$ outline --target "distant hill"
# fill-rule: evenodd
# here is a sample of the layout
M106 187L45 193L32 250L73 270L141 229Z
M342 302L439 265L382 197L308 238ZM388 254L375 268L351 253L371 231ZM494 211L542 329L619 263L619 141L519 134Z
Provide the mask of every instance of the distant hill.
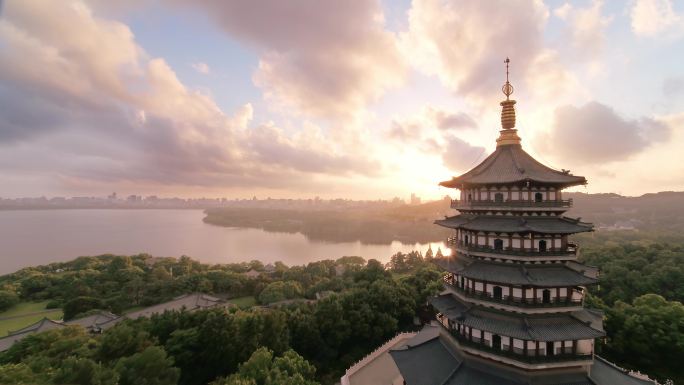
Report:
M684 231L684 192L669 192L650 193L635 197L628 197L615 194L564 193L564 197L573 199L573 208L568 212L568 216L580 217L584 220L594 223L599 230L628 230L632 229L645 231L680 232Z

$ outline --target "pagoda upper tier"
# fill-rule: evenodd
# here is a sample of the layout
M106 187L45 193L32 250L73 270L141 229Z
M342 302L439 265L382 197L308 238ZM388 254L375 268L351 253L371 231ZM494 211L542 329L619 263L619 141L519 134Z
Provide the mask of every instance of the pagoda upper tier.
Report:
M522 149L518 138L509 144L503 144L499 141L496 150L481 163L471 170L448 181L441 182L439 185L450 188L462 188L473 185L491 185L525 183L530 182L545 185L555 185L560 188L586 184L587 180L582 176L576 176L566 171L558 171L548 167L539 162ZM502 131L502 137L510 132L515 130L507 129Z

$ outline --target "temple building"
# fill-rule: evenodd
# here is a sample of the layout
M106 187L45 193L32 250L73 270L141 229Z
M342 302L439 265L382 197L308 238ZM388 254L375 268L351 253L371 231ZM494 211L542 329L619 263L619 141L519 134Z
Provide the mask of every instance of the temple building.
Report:
M434 261L445 271L443 292L429 300L436 313L436 321L401 343L387 344L386 354L391 356L396 367L389 368L385 381L376 383L415 385L494 384L543 384L586 385L655 384L649 377L619 368L594 354L595 340L604 337L603 315L600 311L584 308L585 287L598 284L598 269L578 262L579 247L569 239L574 234L593 230L593 225L563 215L572 205L572 200L563 199L562 189L587 183L586 179L564 170L559 171L543 165L523 150L515 125L515 100L509 99L514 90L508 79L508 59L506 59L507 79L502 89L507 98L502 102L501 125L496 150L478 165L466 173L441 183L445 187L459 190L460 198L450 203L459 215L437 220L436 224L453 230L453 235L446 240L452 255ZM342 384L363 384L352 376L363 371L357 365Z

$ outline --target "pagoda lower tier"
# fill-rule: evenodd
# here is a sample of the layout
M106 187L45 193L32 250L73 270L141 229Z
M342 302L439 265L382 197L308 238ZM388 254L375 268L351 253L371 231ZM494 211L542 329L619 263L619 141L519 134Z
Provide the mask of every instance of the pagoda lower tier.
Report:
M581 365L583 361L591 361L593 357L594 338L606 336L602 326L603 313L593 310L581 309L573 312L536 315L520 314L498 311L461 301L448 293L431 298L430 302L437 312L437 319L454 337L465 352L529 370L554 368Z

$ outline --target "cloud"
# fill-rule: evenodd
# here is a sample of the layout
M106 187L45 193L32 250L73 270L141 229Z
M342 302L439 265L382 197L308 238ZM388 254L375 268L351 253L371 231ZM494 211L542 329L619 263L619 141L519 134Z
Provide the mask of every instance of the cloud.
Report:
M471 128L472 129L477 128L477 124L471 116L463 112L455 112L453 113L442 110L432 108L428 108L428 113L434 121L435 125L442 130L465 129Z
M663 94L669 98L675 98L684 95L684 77L669 77L664 79L662 85Z
M612 16L602 16L603 1L599 0L594 0L587 8L578 8L566 3L554 10L554 15L567 22L568 28L565 33L567 40L571 41L575 53L587 57L594 56L602 51L605 41L604 29L612 22Z
M637 120L628 120L617 114L612 108L597 102L591 102L579 107L566 105L556 109L554 121L549 132L539 136L535 144L544 154L576 164L605 163L624 160L644 150L655 143L667 141L671 134L671 129L661 122L650 118L643 117Z
M455 136L448 136L446 139L446 144L444 152L442 154L443 164L453 171L464 171L473 166L485 156L485 148L471 145L465 141Z
M191 64L192 68L199 73L202 74L206 75L210 73L210 69L209 65L203 62L196 62Z
M474 119L464 112L453 112L431 106L424 106L418 113L407 118L396 118L392 120L386 135L391 139L411 147L416 147L428 152L437 152L441 151L441 147L440 143L444 143L446 139L454 131L458 131L477 128L477 124Z
M513 63L513 84L519 84L520 80L535 76L538 71L536 64L545 53L543 38L543 30L548 17L548 10L542 1L510 1L506 0L482 2L467 1L415 0L409 12L409 31L402 35L402 48L415 66L428 74L435 74L450 88L471 99L492 102L492 97L501 97L494 91L499 90L505 79L503 60L511 55Z
M136 42L132 31L123 23L98 17L84 2L72 1L67 4L47 3L36 0L24 0L5 5L0 23L0 115L0 145L4 145L0 160L0 169L55 175L75 183L148 183L156 185L242 187L272 187L311 184L315 176L335 177L376 174L381 168L368 154L344 147L311 125L289 134L272 123L253 124L254 112L249 102L232 113L225 113L211 97L185 86L164 59L150 57Z
M632 7L630 13L632 30L635 35L643 37L653 37L665 34L673 34L678 35L684 32L684 18L673 10L672 2L669 0L637 0Z
M230 35L257 49L260 53L258 68L253 77L254 82L263 89L266 97L291 112L298 112L313 116L330 118L351 117L381 96L386 89L399 85L403 82L406 66L398 49L395 36L384 28L382 8L378 0L363 0L348 2L324 2L301 0L287 1L271 0L245 1L233 0L229 1L209 0L192 1L177 0L182 3L203 10Z

